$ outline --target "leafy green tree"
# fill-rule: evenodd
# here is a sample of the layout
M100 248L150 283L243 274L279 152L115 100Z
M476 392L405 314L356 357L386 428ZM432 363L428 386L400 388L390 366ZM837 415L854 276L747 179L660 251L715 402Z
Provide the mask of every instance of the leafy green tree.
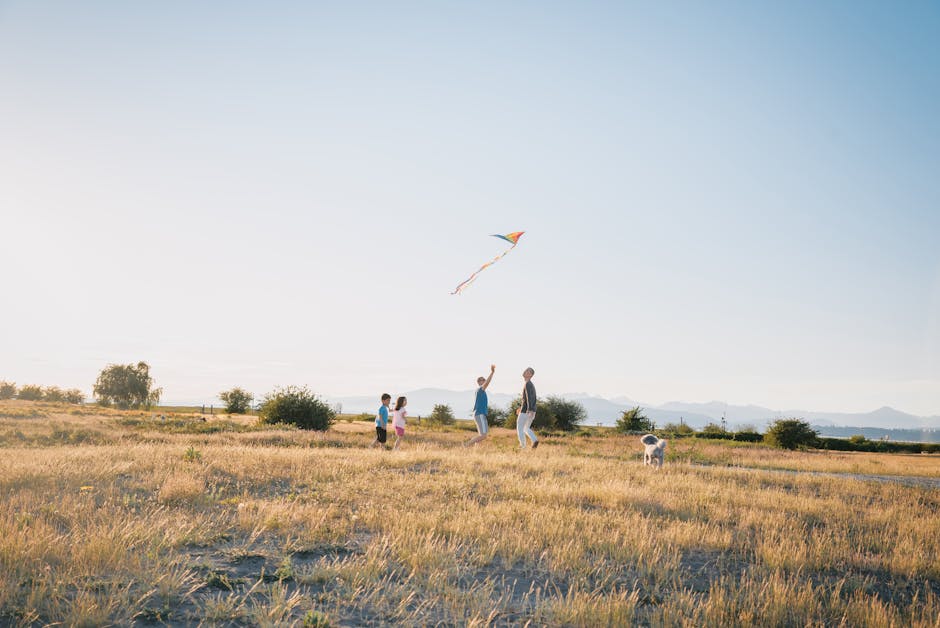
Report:
M56 386L48 386L43 389L43 400L50 402L64 402L66 398L65 393L62 389Z
M135 364L122 365L112 364L101 371L95 384L93 392L99 404L106 406L115 405L121 409L132 408L149 407L158 403L162 392L162 388L154 388L149 366L145 361Z
M65 397L67 403L79 405L84 403L85 398L84 394L81 390L77 389L70 389L65 392Z
M489 406L487 414L487 422L489 426L502 426L506 423L507 414L506 410L493 406Z
M533 429L544 429L549 430L555 428L555 418L550 407L544 402L539 401L536 406L536 415L532 425ZM522 405L522 400L521 395L512 401L507 411L504 426L510 429L516 429L516 423L518 416L518 411Z
M305 429L309 429L326 432L335 420L336 413L331 406L305 387L289 386L285 388L278 388L264 396L259 411L259 418L261 423L274 424L290 424Z
M15 383L8 382L4 381L0 381L0 400L7 399L11 399L15 397L17 393L17 388Z
M430 424L445 425L451 425L454 423L455 419L453 412L449 405L443 404L436 404L433 408L432 413L426 418Z
M805 421L798 419L779 419L770 426L764 436L765 442L772 446L793 450L802 447L812 447L817 441L818 433Z
M240 388L236 387L230 390L221 392L219 398L225 405L226 412L230 414L245 414L249 412L252 402L254 398L252 394Z
M654 428L653 422L644 414L641 407L637 406L636 407L623 411L620 418L617 420L615 430L625 433L636 432L651 432Z
M17 394L17 398L22 400L37 401L43 399L43 388L37 385L24 385L19 390Z
M545 404L549 409L554 418L554 428L566 431L574 431L582 423L587 420L587 412L581 403L569 400L556 396L549 396Z

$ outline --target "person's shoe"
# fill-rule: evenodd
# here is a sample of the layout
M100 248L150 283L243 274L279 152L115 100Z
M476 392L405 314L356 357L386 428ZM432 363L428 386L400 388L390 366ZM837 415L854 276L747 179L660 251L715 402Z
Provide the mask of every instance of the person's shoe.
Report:
M532 445L532 449L536 449L538 446L540 441L534 441Z

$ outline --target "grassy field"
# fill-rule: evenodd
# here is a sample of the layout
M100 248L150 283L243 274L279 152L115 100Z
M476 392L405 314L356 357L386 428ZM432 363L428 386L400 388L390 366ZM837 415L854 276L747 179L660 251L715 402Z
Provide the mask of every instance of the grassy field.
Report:
M539 449L519 452L513 431L494 429L492 438L471 451L460 446L471 434L462 426L442 431L409 427L409 441L400 452L369 449L373 434L368 422L342 421L326 434L257 427L253 418L168 414L166 422L144 413L12 401L0 405L0 625L198 624L283 625L627 625L708 626L751 625L940 626L940 456L777 451L758 446L690 439L671 443L661 472L642 467L638 438L607 434L547 437Z

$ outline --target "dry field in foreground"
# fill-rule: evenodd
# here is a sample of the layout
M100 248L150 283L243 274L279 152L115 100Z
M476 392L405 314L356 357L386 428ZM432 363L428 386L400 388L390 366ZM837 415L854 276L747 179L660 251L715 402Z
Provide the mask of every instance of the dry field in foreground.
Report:
M940 478L940 456L779 452L762 447L688 441L672 442L662 472L642 467L636 436L569 436L547 437L537 450L518 451L514 432L500 430L475 450L461 447L469 431L411 429L406 447L396 452L368 449L373 435L369 423L340 423L326 434L257 427L247 418L152 420L151 414L0 401L0 625L198 624L275 625L644 625L726 626L731 625L940 626L940 493L935 484L912 485L817 473Z

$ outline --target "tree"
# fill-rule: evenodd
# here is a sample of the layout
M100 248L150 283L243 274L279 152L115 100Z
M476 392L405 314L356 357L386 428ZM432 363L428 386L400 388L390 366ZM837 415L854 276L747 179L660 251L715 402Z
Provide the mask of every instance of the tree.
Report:
M624 433L635 432L651 432L654 428L652 421L644 414L641 407L637 406L636 407L623 411L620 418L616 421L616 430Z
M303 429L310 429L320 431L326 431L332 424L336 417L334 410L306 387L289 386L285 388L277 388L263 398L259 411L259 418L261 423L274 424L278 423L295 425Z
M764 436L764 441L772 446L793 450L802 447L811 447L817 442L818 433L805 421L798 419L779 419L770 426Z
M455 419L453 412L449 405L441 404L436 404L433 408L432 412L428 417L429 424L446 425L450 425L454 423Z
M149 407L158 403L163 389L153 387L153 380L149 374L150 366L144 362L140 362L135 365L131 364L123 365L113 364L102 370L94 386L93 392L99 403L105 406L114 405L123 409L132 408Z
M49 386L44 388L43 393L43 400L50 402L64 402L66 399L65 392L60 388L56 386Z
M489 406L487 414L487 420L488 426L502 426L506 423L507 414L506 410L493 406Z
M582 423L587 419L587 412L581 403L555 396L551 396L546 400L546 404L554 418L554 428L566 431L573 431Z
M19 390L17 394L17 398L22 400L37 401L43 399L43 388L37 385L24 385Z
M11 399L15 397L17 393L17 388L15 383L8 382L4 381L0 381L0 400L5 399Z
M219 398L225 405L226 412L230 414L245 414L249 412L252 402L254 398L252 394L240 388L236 387L230 390L221 392Z
M65 399L67 403L79 405L84 403L84 394L81 390L77 389L70 389L65 392Z
M555 418L549 406L544 402L537 402L536 409L536 415L532 425L532 429L553 429L555 425ZM504 427L511 429L516 429L516 424L518 416L518 411L523 403L521 395L512 401L506 413Z

